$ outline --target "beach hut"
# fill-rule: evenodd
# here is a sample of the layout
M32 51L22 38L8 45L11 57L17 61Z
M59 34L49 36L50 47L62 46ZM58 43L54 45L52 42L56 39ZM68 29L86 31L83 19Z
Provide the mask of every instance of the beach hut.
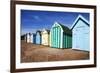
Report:
M36 35L37 34L33 33L33 44L36 44Z
M28 33L26 33L26 42L29 43L30 41L30 34Z
M22 36L21 34L21 41L27 42L27 34L23 34Z
M50 46L49 45L49 32L51 31L44 29L43 29L42 33L41 31L42 40L41 44L44 45Z
M30 43L33 43L33 33L30 33Z
M24 35L21 35L21 40L25 41L26 39L26 34L22 34Z
M36 34L36 44L41 44L41 31L37 31Z
M27 43L33 43L33 34L31 33L27 33L26 35L26 39Z
M50 31L50 46L56 48L71 48L72 46L72 34L71 30L67 27L57 22L55 22Z
M89 25L90 27L89 23L83 16L79 15L76 19L74 23L73 24L71 30L72 28L72 36L73 34L72 42L73 40L72 44L72 48L75 49L87 51L89 51L90 45L89 46L90 42L89 43L90 39L90 31L89 27L90 29Z
M36 34L34 33L27 33L25 36L26 41L27 43L31 43L35 44L36 42Z

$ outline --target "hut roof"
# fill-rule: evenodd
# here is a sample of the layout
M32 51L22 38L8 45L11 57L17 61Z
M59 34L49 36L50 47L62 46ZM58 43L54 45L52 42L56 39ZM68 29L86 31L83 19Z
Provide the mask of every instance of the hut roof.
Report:
M41 32L42 31L38 30L37 29L36 34L39 33L41 36Z
M34 35L36 35L36 33L31 33Z
M82 22L86 23L87 26L91 26L89 25L89 21L87 21L82 15L79 15L76 19L72 25L71 29L73 29L79 20L84 21Z
M64 32L64 33L72 35L72 31L66 26L62 25L62 24L57 22L62 28Z
M48 35L50 32L51 31L47 29L43 29L42 33L43 31L47 31Z

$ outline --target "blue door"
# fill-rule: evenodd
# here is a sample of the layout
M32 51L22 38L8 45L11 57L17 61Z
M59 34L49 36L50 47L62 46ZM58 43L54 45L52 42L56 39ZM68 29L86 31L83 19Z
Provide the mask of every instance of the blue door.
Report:
M41 37L39 33L37 33L36 38L36 44L41 44Z
M33 34L33 44L36 44L36 34Z

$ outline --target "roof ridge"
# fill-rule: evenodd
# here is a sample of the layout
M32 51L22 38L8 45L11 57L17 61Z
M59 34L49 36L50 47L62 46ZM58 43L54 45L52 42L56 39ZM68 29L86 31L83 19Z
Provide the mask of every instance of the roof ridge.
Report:
M75 24L80 18L82 20L89 25L89 21L84 18L81 14L79 14L73 23L71 27L71 29L73 29L75 25Z
M55 22L55 24L58 24L69 29L70 31L70 28L69 27L64 25L59 22Z
M60 23L56 22L55 24L59 24L64 32L65 33L72 35L72 32L70 28Z

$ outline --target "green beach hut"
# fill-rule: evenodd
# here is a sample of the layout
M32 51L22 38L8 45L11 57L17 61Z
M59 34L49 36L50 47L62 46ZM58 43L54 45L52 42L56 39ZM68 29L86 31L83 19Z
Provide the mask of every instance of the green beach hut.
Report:
M57 22L55 22L50 31L50 46L56 48L72 48L72 31L67 27Z

